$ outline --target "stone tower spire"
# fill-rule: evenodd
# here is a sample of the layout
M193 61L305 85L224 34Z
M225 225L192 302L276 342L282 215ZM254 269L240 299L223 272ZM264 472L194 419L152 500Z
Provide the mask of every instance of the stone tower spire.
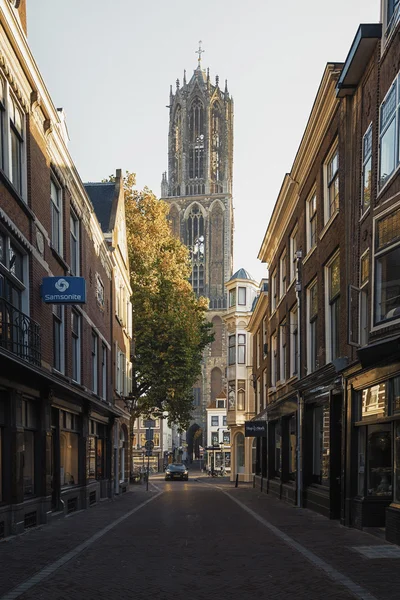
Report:
M162 197L170 206L169 216L172 232L189 247L192 266L191 283L195 294L208 298L209 304L208 318L214 325L215 341L204 357L201 377L194 391L196 409L193 414L193 426L201 427L205 436L206 426L206 408L226 387L225 375L227 350L226 345L227 336L222 318L227 305L225 282L232 276L233 228L232 180L233 176L233 102L226 85L221 91L218 77L214 86L211 81L209 71L202 68L202 56L204 52L200 41L197 64L190 79L185 76L181 85L170 95L169 114L168 161L168 175L164 173L162 181ZM188 432L188 442L190 451L190 428ZM207 443L203 436L203 446Z

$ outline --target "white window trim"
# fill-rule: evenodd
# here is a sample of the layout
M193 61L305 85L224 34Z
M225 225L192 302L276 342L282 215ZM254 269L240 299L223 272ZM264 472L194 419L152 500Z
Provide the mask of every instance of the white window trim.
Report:
M296 224L291 233L289 246L290 248L290 257L289 280L289 285L291 285L296 278L296 271L297 263L296 252L298 248L298 224ZM296 238L296 247L294 250L294 241Z
M62 190L61 186L56 178L52 174L51 181L56 189L59 199L59 207L56 207L52 197L51 190L51 183L50 185L51 219L51 246L58 255L63 256L63 249L64 245L63 234L63 197ZM53 243L54 239L53 222L53 210L57 211L59 216L58 223L58 227L59 245L58 249Z
M379 107L378 152L378 175L377 179L378 181L377 186L378 190L377 197L379 198L388 185L397 175L400 170L400 143L399 139L400 131L400 117L398 113L400 102L400 94L398 91L400 73L399 71L394 79L388 88L387 92ZM397 146L395 149L395 163L393 171L387 178L385 182L382 186L380 185L381 177L381 108L389 95L393 87L395 88L396 97L396 101L394 114L395 124L395 142Z
M377 331L384 328L390 327L399 323L400 323L400 317L380 324L375 324L375 302L376 298L375 273L375 267L376 257L375 250L376 228L376 223L384 216L400 207L400 201L394 205L381 212L373 219L372 254L370 278L371 284L370 288L371 288L370 317L370 324L371 322L370 332ZM396 245L395 243L384 250L382 254L389 251L393 246L393 249Z
M337 209L329 216L329 199L328 176L328 165L331 160L333 156L338 150L338 139L336 139L332 145L326 158L323 164L323 175L324 191L323 195L324 213L323 217L325 227L330 225L336 215L338 214L339 210ZM340 182L340 157L338 154L338 170L339 184ZM339 194L339 204L340 202L340 192Z
M364 155L364 141L367 135L371 132L372 136L372 122L370 122L362 138L362 144L361 155L362 159L361 180L361 207L360 205L361 216L364 216L370 209L372 197L370 200L370 205L364 210L364 175L365 165L371 157L371 174L372 172L372 138L371 141L371 149L367 159ZM371 183L371 196L372 194L372 181Z
M78 217L75 211L71 207L70 214L70 226L72 220L77 224L77 230L76 237L70 227L70 237L74 238L76 245L76 268L73 272L74 276L80 276L80 222ZM71 246L70 249L70 262L72 267L72 260Z
M4 149L4 167L3 171L14 188L23 201L27 204L27 136L26 113L18 100L11 90L11 87L6 77L1 77L4 84L4 97L5 106L4 117ZM11 127L10 122L12 106L14 101L22 115L22 134L21 171L21 193L19 193L12 181L12 161L11 157L12 153L11 140Z
M313 188L306 201L306 242L307 254L311 252L315 248L317 244L317 237L318 235L316 231L315 244L311 247L311 226L310 228L311 220L310 222L311 214L310 206L314 196L316 199L316 185L314 184ZM318 212L316 206L316 213L317 225L318 223Z
M287 254L286 249L282 252L279 261L279 287L278 302L282 299L286 293L287 289Z
M330 268L335 259L340 255L340 249L338 249L332 256L329 260L325 265L324 270L324 284L326 292L324 296L325 296L325 348L326 356L325 363L327 364L332 361L332 350L331 346L332 342L332 337L330 325L331 321L331 313L330 315L331 308L329 300L329 278Z

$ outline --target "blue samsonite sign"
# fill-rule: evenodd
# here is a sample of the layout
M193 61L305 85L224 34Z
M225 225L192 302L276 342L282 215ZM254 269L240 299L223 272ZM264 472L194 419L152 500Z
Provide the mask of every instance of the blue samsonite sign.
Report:
M41 294L44 302L55 304L59 303L68 304L77 304L86 302L86 283L84 277L73 277L63 276L61 277L46 277L42 279Z

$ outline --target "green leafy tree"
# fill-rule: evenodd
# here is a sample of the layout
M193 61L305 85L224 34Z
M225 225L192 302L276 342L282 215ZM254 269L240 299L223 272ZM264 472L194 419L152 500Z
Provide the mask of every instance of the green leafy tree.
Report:
M130 406L133 418L144 414L161 416L164 411L168 411L168 420L186 428L190 419L193 402L192 388L200 374L203 349L213 340L210 323L206 319L207 299L196 297L188 280L190 273L188 249L172 235L167 217L169 208L165 202L158 200L147 187L140 191L135 189L135 174L127 172L124 179L126 223L132 291L134 349L132 363L132 396Z

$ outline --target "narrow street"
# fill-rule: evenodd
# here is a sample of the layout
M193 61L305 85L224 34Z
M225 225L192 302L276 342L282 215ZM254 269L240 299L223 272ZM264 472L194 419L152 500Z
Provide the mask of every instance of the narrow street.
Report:
M362 598L366 600L398 599L400 556L398 549L368 534L344 528L310 511L295 509L243 485L236 489L225 479L211 479L193 472L190 482L164 482L161 476L154 477L147 493L144 485L133 486L132 492L113 502L107 502L0 543L0 600L10 600L15 598L53 600L128 598L143 599L217 599L256 598L336 599ZM378 549L385 547L397 552L394 558L367 558L354 548L363 547Z

